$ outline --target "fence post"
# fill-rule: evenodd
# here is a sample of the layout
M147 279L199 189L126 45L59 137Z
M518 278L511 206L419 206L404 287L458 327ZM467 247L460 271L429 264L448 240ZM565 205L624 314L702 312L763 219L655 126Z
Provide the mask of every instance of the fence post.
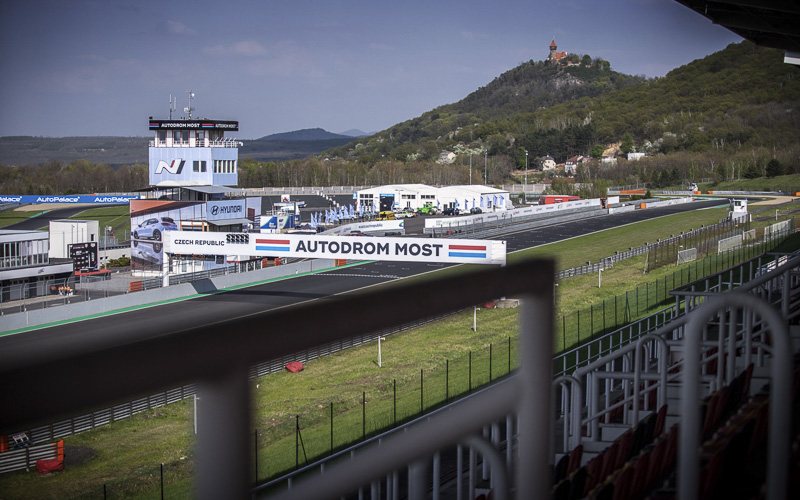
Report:
M161 499L163 500L164 498L164 470L163 472L164 467L164 463L162 461L160 468L160 473L161 493Z
M468 382L468 392L471 393L472 387L472 376L471 378L472 372L472 353L473 352L469 351L469 361Z
M296 454L296 464L295 469L297 470L299 467L299 415L296 415L296 444L295 448Z
M449 402L449 359L447 359L446 362L446 402Z
M365 440L366 434L366 394L364 390L362 393L362 440Z
M493 378L492 377L492 373L493 349L493 345L494 344L490 343L490 348L489 355L490 353L489 366L489 382L491 383Z
M423 394L424 396L423 389L424 388L423 381L423 369L421 369L420 372L420 414L424 414L424 403Z
M257 484L258 480L258 429L254 429L254 463L255 481Z
M330 402L330 451L331 455L333 454L334 444L334 432L333 427L334 421L333 406L333 402Z
M508 372L510 375L511 367L511 338L509 335L508 340Z
M394 427L396 427L397 423L397 413L396 392L396 379L393 379L393 411Z

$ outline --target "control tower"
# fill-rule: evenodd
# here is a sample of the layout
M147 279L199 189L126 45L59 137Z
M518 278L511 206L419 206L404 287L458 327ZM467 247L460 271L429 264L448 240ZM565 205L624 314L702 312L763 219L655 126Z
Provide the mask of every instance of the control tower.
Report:
M191 113L194 109L190 107L185 109L188 113L188 118L160 120L149 117L149 130L154 131L155 137L149 144L149 182L151 186L166 187L215 186L237 186L238 147L242 144L234 139L225 137L225 132L235 132L239 130L237 121L229 121L192 118Z

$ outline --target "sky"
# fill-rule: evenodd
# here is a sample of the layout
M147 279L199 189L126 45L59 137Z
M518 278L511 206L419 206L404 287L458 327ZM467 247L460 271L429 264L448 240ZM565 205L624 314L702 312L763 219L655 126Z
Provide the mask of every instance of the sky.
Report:
M193 117L239 121L239 133L226 135L247 140L275 133L319 127L337 134L355 128L372 134L445 104L456 102L522 62L544 60L554 39L560 51L607 59L615 72L656 77L743 39L672 0L459 0L409 0L390 2L383 0L190 0L5 0L0 18L0 136L27 135L50 137L87 136L149 136L148 118L168 119L170 94L178 101L173 118L183 117L190 89L195 95Z

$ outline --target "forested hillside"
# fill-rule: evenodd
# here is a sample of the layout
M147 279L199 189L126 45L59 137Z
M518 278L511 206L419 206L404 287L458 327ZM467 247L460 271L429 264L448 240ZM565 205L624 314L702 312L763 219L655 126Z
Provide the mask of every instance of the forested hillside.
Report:
M782 52L743 42L731 45L724 50L674 70L663 78L647 79L612 72L604 61L591 61L588 66L558 67L531 61L514 68L455 104L443 106L344 148L329 151L332 155L355 158L371 163L388 156L400 161L433 161L444 150L485 150L492 156L504 154L513 157L519 166L526 149L532 157L551 155L560 163L573 154L589 155L592 146L598 144L606 146L619 141L626 132L630 133L636 150L653 154L683 151L700 152L730 148L782 148L799 140L800 73L795 66L784 64Z
M540 61L528 61L504 73L455 104L444 105L374 135L353 140L343 138L331 139L324 154L286 161L266 156L267 143L278 142L285 158L326 141L263 141L263 151L256 140L241 148L238 173L240 187L281 186L372 185L396 183L461 184L486 177L490 184L522 182L520 172L530 160L530 183L553 178L552 190L572 190L573 180L562 180L563 170L537 174L538 158L549 154L559 163L576 154L596 158L578 166L574 181L602 186L647 182L657 187L707 178L717 182L800 173L800 68L783 63L783 52L743 42L676 69L661 78L652 79L615 73L607 61L571 54L572 66L552 66ZM104 165L75 161L64 166L56 160L41 167L0 167L0 192L18 194L46 194L146 187L146 166L112 170ZM637 161L625 160L625 152L644 152L648 156ZM616 156L616 163L599 162L600 156ZM440 161L441 152L454 153L447 161Z

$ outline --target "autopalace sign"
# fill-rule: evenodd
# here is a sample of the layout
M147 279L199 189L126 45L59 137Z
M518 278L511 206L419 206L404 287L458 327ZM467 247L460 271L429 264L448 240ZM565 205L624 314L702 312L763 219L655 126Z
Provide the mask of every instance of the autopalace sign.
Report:
M246 255L264 257L318 258L452 263L495 264L506 265L506 241L484 240L342 236L335 236L257 233L215 233L184 231L164 231L164 251L170 254L191 255Z
M140 196L122 195L110 195L106 196L84 195L47 195L43 196L33 195L0 195L0 203L28 203L32 204L43 203L64 203L87 204L123 204L127 203L132 199L138 199Z

